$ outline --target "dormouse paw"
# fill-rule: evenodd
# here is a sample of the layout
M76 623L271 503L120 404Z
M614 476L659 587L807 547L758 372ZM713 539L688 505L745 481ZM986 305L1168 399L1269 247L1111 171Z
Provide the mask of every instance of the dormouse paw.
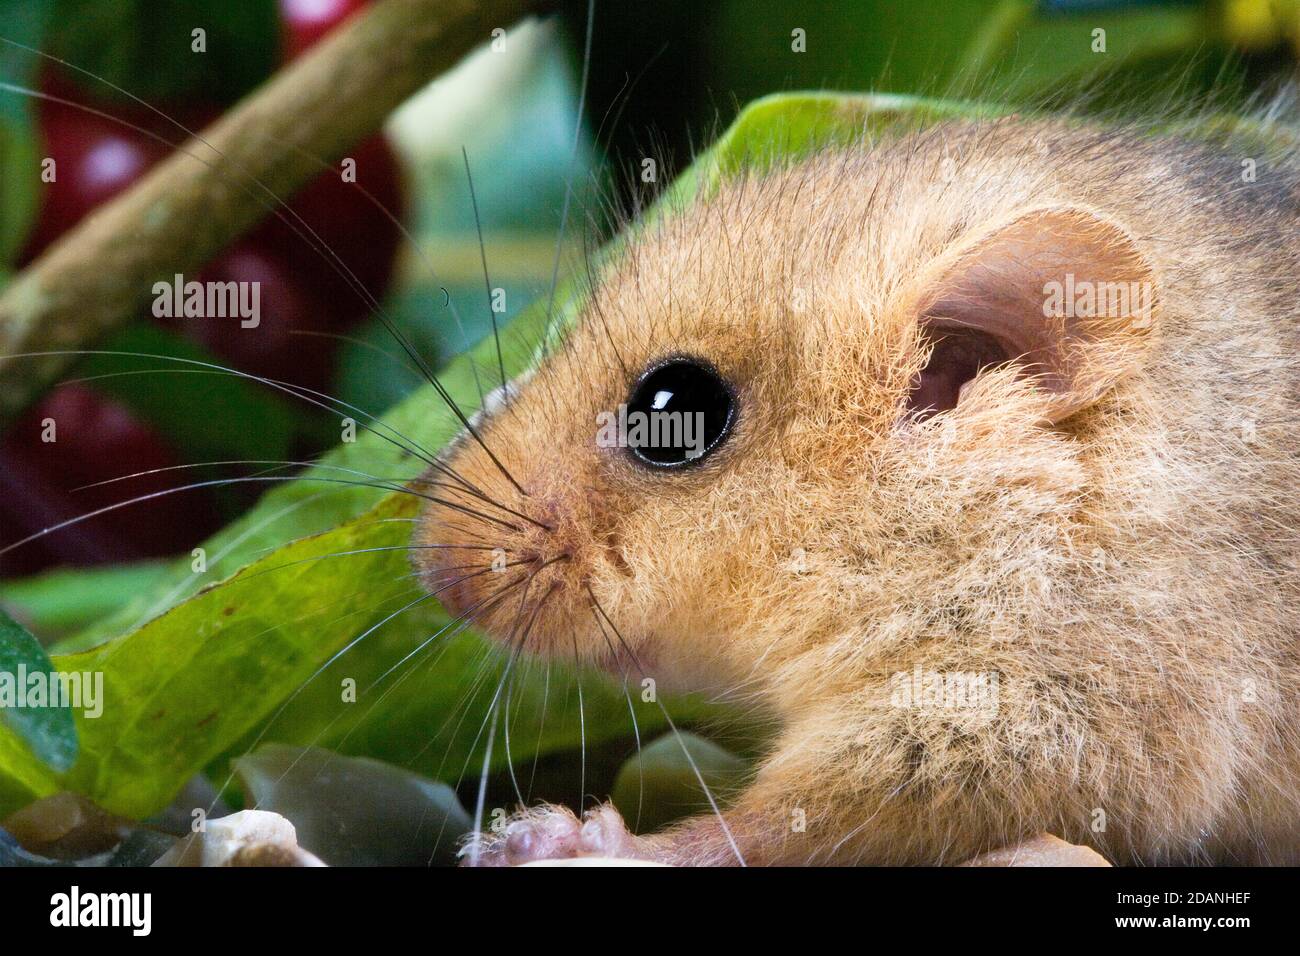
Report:
M498 832L479 834L460 851L462 866L512 866L541 861L594 857L628 859L652 859L650 842L629 832L618 811L608 804L586 812L581 819L564 807L544 806L520 811L506 821Z

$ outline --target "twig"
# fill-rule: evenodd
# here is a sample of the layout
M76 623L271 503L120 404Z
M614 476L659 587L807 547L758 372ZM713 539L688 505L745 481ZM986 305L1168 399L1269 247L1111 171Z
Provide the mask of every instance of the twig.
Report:
M271 194L287 198L321 171L313 157L338 158L378 127L395 107L499 29L546 4L525 0L382 0L267 82L125 192L87 218L14 279L0 297L0 356L83 348L125 323L151 295L154 283L202 266L267 214ZM10 419L66 368L72 357L46 356L0 362L0 420Z

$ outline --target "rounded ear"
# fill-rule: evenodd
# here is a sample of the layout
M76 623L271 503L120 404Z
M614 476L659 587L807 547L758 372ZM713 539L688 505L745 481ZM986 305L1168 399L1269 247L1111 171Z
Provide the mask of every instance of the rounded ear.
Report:
M968 368L948 367L953 361L970 363L970 340L979 342L981 354L1001 351L1003 359L1020 363L1051 396L1050 420L1057 422L1086 407L1139 364L1159 307L1153 268L1125 229L1084 206L1061 205L1031 209L959 246L929 269L920 284L918 316L926 336L938 342L955 341L960 347L936 347L917 389L923 395L928 383L952 383L966 374Z

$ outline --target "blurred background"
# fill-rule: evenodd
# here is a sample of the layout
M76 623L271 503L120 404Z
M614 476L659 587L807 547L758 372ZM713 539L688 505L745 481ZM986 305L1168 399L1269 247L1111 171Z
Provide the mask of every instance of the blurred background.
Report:
M1300 0L859 0L851 3L732 0L597 4L586 98L580 91L586 0L564 0L557 15L512 29L509 58L479 50L396 112L384 129L354 149L358 182L374 201L328 172L289 200L295 212L324 239L435 368L489 333L494 312L485 290L479 231L501 322L550 290L567 179L572 175L577 199L560 254L568 266L609 229L604 204L630 210L646 204L750 99L776 92L809 89L967 95L1027 104L1089 88L1089 108L1153 106L1211 93L1224 109L1245 109L1292 88L1300 45ZM201 128L364 6L363 0L0 0L0 274L0 285L101 204L128 187L186 137L177 126L114 88L123 89L192 131ZM88 488L130 474L206 461L308 461L338 443L337 418L255 382L229 376L140 374L140 361L119 355L90 355L0 436L0 547L84 513L177 484L174 471ZM221 335L220 320L139 318L99 348L212 362L317 389L368 412L381 413L419 385L382 323L317 253L273 219L232 244L198 278L261 282L262 323L254 334ZM0 556L0 604L47 646L103 620L164 573L166 557L181 555L248 510L257 496L253 486L226 486L161 498L107 513ZM598 752L584 768L607 793L627 749L625 740L603 766ZM700 760L731 774L739 764L728 754L699 752ZM191 56L187 39L196 24L207 30L206 56ZM641 181L641 162L649 155L661 164L655 183ZM56 445L40 438L48 419L59 423ZM43 161L53 159L58 177L42 178ZM183 473L196 482L216 472L201 468ZM473 176L476 207L467 188L466 156Z

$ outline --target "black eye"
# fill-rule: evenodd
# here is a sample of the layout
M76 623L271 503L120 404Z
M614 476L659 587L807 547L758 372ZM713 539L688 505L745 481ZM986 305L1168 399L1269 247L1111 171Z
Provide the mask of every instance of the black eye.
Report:
M731 389L712 367L702 361L690 358L673 358L649 368L633 388L626 404L626 445L640 462L656 468L680 467L698 463L722 443L731 427L734 411L734 401Z

